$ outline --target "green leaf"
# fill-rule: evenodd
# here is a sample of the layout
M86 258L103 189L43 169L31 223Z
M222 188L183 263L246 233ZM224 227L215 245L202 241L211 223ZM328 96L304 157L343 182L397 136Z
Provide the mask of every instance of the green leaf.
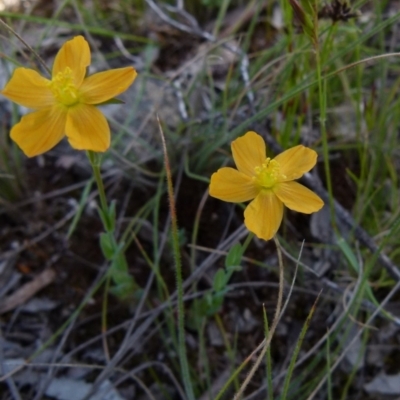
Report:
M226 274L224 270L223 269L219 269L214 276L213 283L213 288L215 292L219 292L225 289L227 283L226 278Z
M348 244L343 237L340 237L337 241L337 243L339 247L343 253L349 264L353 269L354 271L358 273L359 271L359 264L356 256Z
M109 216L108 211L103 211L102 209L98 208L99 215L102 221L104 228L107 232L111 232L112 230L109 228L113 225L112 224L109 219Z
M124 254L120 252L119 253L114 252L114 258L112 264L110 268L110 275L113 280L115 283L119 283L123 281L126 277L126 276L130 276L128 272L128 265Z
M108 212L109 230L113 232L115 230L116 212L116 203L114 199L110 204Z
M243 249L240 243L236 243L233 247L232 246L228 253L225 260L225 266L226 268L239 266L243 255Z
M104 256L107 260L112 260L114 256L114 247L109 233L107 233L103 232L100 236L100 245L102 252Z
M126 299L126 298L134 296L138 288L138 287L132 276L127 276L127 279L123 282L117 284L110 288L110 292L114 295L121 299Z
M218 313L220 310L222 306L224 298L223 294L219 294L221 295L216 295L211 297L211 301L210 301L208 306L206 310L206 315L208 316L212 316Z
M111 98L113 99L110 99L101 103L95 104L95 106L100 106L112 104L125 104L125 102L121 100L116 98Z
M304 12L308 14L309 16L313 18L315 14L315 11L313 3L309 0L300 0L300 2L303 8Z
M302 5L296 0L289 0L289 2L297 19L300 23L302 27L304 32L313 40L315 31L314 24L312 20L312 16L314 12L313 8L308 0L301 1Z

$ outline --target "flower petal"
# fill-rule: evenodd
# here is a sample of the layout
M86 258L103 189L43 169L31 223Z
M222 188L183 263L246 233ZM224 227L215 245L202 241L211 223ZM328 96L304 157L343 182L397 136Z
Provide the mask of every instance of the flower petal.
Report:
M295 211L304 213L309 214L318 211L323 207L324 203L320 197L310 190L297 182L292 181L290 182L286 182L280 183L274 188L274 192L279 199L290 209Z
M298 145L285 151L274 158L280 165L281 168L280 173L285 176L281 181L284 182L294 180L299 178L305 173L312 169L315 165L317 160L317 153L313 150L302 145Z
M209 191L210 196L217 198L224 201L233 202L241 202L248 201L256 197L258 190L250 177L232 168L225 167L227 168L222 168L212 175Z
M77 150L90 150L98 152L104 152L110 147L110 131L108 123L106 119L102 113L92 105L79 104L77 106L69 108L66 124L66 132L70 145Z
M61 48L57 54L53 66L52 74L54 78L59 72L63 72L68 66L71 70L74 78L74 83L78 88L84 79L86 73L86 69L90 64L91 55L90 54L90 49L87 41L81 36L77 36L65 43Z
M11 137L18 145L28 157L36 156L49 150L59 143L64 136L65 123L66 119L66 112L62 107L55 106L50 108L41 110L28 114L22 118L20 122L13 127L10 134Z
M275 235L279 228L283 217L283 204L272 191L262 191L247 207L244 212L245 220L244 222L247 229L255 234L259 239L270 240Z
M244 136L240 137L233 141L231 145L233 156L237 169L241 172L249 176L253 176L255 167L259 166L265 161L266 157L266 152L265 143L262 137L255 132L249 131Z
M85 79L80 87L81 101L87 104L98 104L113 98L126 90L133 82L137 75L136 70L132 67L126 67L97 73Z
M39 109L51 107L55 103L53 95L48 85L49 85L50 81L44 78L37 72L31 69L23 68L17 68L14 72L10 80L0 93L10 100L25 107L35 109Z

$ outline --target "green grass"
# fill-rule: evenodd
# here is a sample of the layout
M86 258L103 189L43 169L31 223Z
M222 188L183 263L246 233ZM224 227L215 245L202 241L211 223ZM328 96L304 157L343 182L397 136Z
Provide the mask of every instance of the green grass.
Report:
M68 37L83 33L90 41L94 55L113 65L128 65L133 62L122 54L114 39L119 37L126 51L142 62L134 89L112 120L113 147L102 160L123 174L125 185L132 187L132 199L117 198L115 239L114 250L127 255L129 273L140 281L140 287L122 307L132 308L131 320L118 321L131 327L126 331L118 331L123 340L115 345L107 302L103 303L104 352L111 346L110 358L99 373L93 365L93 380L99 384L117 368L117 380L131 369L140 369L138 391L157 385L164 393L169 384L191 399L214 398L231 376L233 382L219 398L233 398L251 367L251 362L236 376L235 371L262 340L271 326L277 296L278 268L274 246L256 240L230 265L233 245L246 236L240 231L242 208L209 200L206 191L211 174L222 166L233 165L230 149L231 140L253 129L284 149L303 143L319 152L318 172L329 195L330 219L326 225L331 231L332 243L320 243L309 234L309 221L287 213L279 235L284 249L296 260L300 252L302 238L306 236L304 261L300 258L299 273L279 324L290 330L288 319L296 322L297 334L282 339L278 331L245 394L263 390L267 399L309 399L317 393L325 399L348 399L358 387L358 365L352 365L347 375L335 363L344 356L356 330L360 337L360 361L365 355L369 345L378 339L372 326L386 327L395 317L379 308L396 287L396 282L378 258L383 253L395 264L400 264L399 238L399 172L400 78L396 45L391 36L400 14L388 16L384 2L376 0L354 2L351 7L364 12L364 17L334 24L310 15L317 41L302 31L287 0L275 3L285 28L279 29L271 23L273 8L254 0L254 11L249 19L234 26L229 37L219 36L231 22L232 12L248 2L185 2L187 12L203 26L213 20L212 39L192 46L190 52L176 55L172 51L155 66L151 57L178 40L185 45L196 43L165 22L152 24L146 1L94 2L91 10L84 1L60 0L49 16L10 11L0 12L0 17L25 39L33 31L40 32L34 47L39 53L46 39L56 36L59 28L67 29ZM1 124L0 193L2 213L8 214L10 206L30 196L25 158L8 138L8 126ZM1 47L2 65L39 65L33 54L25 49L25 56L16 53L24 47L9 31ZM362 245L355 229L345 228L334 207L334 201L341 203L378 246L375 255ZM334 256L330 270L320 279L301 266L303 262L311 269L326 253ZM72 237L80 226L80 220L90 196L88 183L70 229ZM246 312L259 322L250 334L233 323ZM173 189L177 206L177 226L171 227L167 193ZM78 315L86 306L89 296L51 339L58 341ZM160 115L171 171L166 171L156 115ZM285 258L285 295L293 276L295 263ZM169 19L185 24L190 20L162 8ZM211 345L210 326L221 337L220 345ZM174 57L181 58L180 67L167 71ZM223 60L222 73L213 73L213 63ZM13 107L11 124L19 120L19 108ZM321 282L327 278L338 290L330 291ZM221 276L230 266L240 266L237 271ZM137 198L141 198L140 207L129 207ZM234 55L228 51L231 46L241 49ZM244 284L239 295L234 286ZM228 376L223 382L217 382L219 376ZM326 2L317 1L319 9ZM113 177L104 182L111 185Z

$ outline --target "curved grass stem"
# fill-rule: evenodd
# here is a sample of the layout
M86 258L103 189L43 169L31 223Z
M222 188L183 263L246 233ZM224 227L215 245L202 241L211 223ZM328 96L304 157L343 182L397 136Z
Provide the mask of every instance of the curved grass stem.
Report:
M238 375L260 349L261 351L250 371L239 390L235 395L234 400L239 400L241 397L248 384L254 375L264 357L267 350L268 349L281 316L283 296L284 278L284 269L282 252L280 244L277 237L275 235L274 239L277 250L279 269L279 283L277 304L272 324L267 337L263 340L232 374L228 380L215 398L214 400L219 400L233 381L235 380Z
M329 197L329 205L331 217L331 222L335 231L336 231L336 223L334 201L331 177L329 158L329 149L326 126L327 97L326 88L326 79L322 75L322 65L323 61L322 59L323 51L321 51L318 39L318 18L315 17L314 25L315 33L315 38L313 42L315 54L316 68L316 76L318 87L318 93L320 116L320 124L322 143L326 184Z
M178 347L182 378L186 394L188 400L195 400L189 368L185 341L184 318L183 286L182 269L180 250L178 225L177 220L175 200L171 171L164 134L159 120L158 119L161 138L163 147L165 168L166 173L168 194L170 205L171 226L172 242L176 273L177 297L178 327Z
M265 354L271 342L274 333L277 327L280 317L282 306L283 295L284 279L284 270L282 253L280 245L278 238L274 235L274 240L277 250L279 269L279 282L278 297L277 304L271 328L268 335L252 354L244 361L246 362L251 359L254 354L261 348L261 351L250 371L233 400L239 400L241 397L248 384L254 375L265 356Z

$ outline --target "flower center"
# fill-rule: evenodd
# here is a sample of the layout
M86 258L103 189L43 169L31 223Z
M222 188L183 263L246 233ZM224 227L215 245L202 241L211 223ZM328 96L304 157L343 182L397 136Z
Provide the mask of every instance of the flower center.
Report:
M64 71L60 72L53 77L49 85L51 89L56 100L60 103L66 106L71 106L75 104L79 101L78 90L74 82L72 71L69 67L66 67Z
M279 177L282 175L280 171L280 164L276 161L268 157L262 165L255 167L255 175L253 179L258 186L265 189L270 189L274 187L278 181Z

